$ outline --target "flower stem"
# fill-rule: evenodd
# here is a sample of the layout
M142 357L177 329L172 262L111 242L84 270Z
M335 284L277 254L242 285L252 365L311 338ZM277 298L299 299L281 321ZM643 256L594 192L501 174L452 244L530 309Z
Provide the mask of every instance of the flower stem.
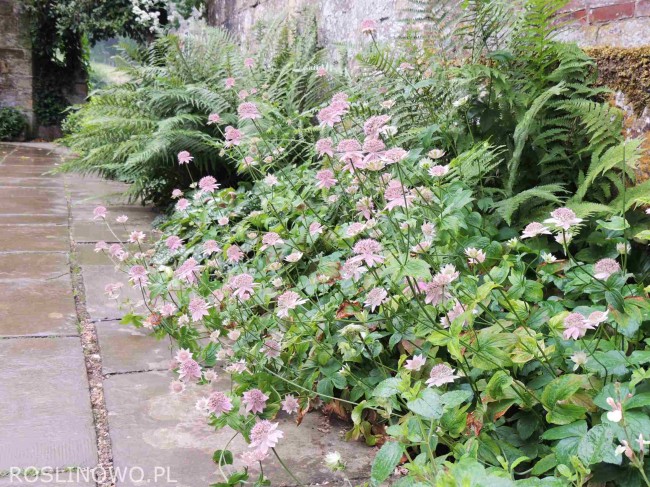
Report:
M275 448L272 448L272 450L277 459L281 465L293 479L295 481L296 481L298 486L302 486L303 485L300 481L286 465L284 462L280 457L277 452Z

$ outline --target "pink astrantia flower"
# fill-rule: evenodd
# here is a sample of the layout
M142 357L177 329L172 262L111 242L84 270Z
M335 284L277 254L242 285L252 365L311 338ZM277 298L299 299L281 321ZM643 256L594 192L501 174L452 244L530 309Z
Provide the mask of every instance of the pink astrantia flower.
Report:
M220 186L215 178L211 176L205 176L199 180L198 186L201 191L209 193L213 193Z
M296 251L297 252L293 252L284 258L284 260L288 262L293 263L297 262L302 258L303 254L302 252Z
M259 450L250 450L241 453L240 458L243 464L250 470L259 469L260 467L260 463L268 459L268 453L263 452Z
M244 392L242 401L245 406L245 410L248 412L257 413L263 413L266 403L269 398L268 396L264 394L261 390L257 389L251 389L251 390Z
M370 220L372 217L372 213L374 209L374 203L370 197L365 196L360 198L357 202L355 206L356 211L367 220Z
M334 125L341 122L342 118L342 114L341 110L331 106L327 106L319 111L317 114L317 118L321 127L334 127Z
M176 394L180 394L185 391L186 385L182 382L177 380L173 380L170 384L169 388L171 393Z
M403 207L405 208L413 201L414 197L407 188L405 188L400 180L395 179L389 182L384 192L384 198L386 199L387 203L385 210L389 211L398 207Z
M360 143L354 139L343 139L337 146L337 150L340 154L339 160L345 163L344 169L352 173L356 167L356 169L364 169L365 167L364 162L363 149Z
M198 381L201 377L201 369L199 365L196 361L192 359L188 359L181 363L179 369L179 379L183 381Z
M105 219L107 215L107 209L103 206L97 206L93 211L93 218L94 220Z
M239 246L235 245L231 245L226 251L227 260L230 262L239 262L242 258L244 255Z
M187 199L183 198L179 199L175 206L177 210L182 211L186 210L190 205L190 203Z
M409 152L399 147L396 147L389 149L384 152L384 157L388 165L402 161L408 157Z
M275 186L279 184L279 180L276 176L272 174L269 174L265 176L264 180L265 184L266 184L271 187Z
M145 267L141 265L134 265L129 269L128 273L130 278L129 281L135 286L143 287L147 285L149 281L147 275L148 273Z
M197 278L196 273L200 271L200 267L197 261L193 257L189 257L175 272L175 276L190 283L195 283Z
M221 118L219 114L215 113L211 113L208 117L208 120L207 125L217 124L221 122Z
M327 155L331 157L335 156L334 155L333 150L333 142L331 138L324 138L317 141L315 145L316 150L319 156Z
M609 310L603 311L605 312L599 311L594 311L586 318L586 322L596 327L602 323L607 322Z
M406 360L404 367L405 369L413 371L418 371L426 364L426 359L421 355L414 355L412 359Z
M236 146L240 145L243 134L237 129L231 126L227 126L224 131L224 140L225 138L224 147Z
M372 312L386 301L388 293L384 288L379 288L375 287L367 295L363 306L370 308L371 313Z
M603 280L609 278L613 274L621 270L620 266L616 260L609 258L605 258L598 261L594 266L594 277Z
M262 352L269 358L275 358L280 356L281 348L280 343L273 339L269 339L264 342L264 344L262 348Z
M381 130L390 120L391 117L387 115L379 115L377 116L373 116L367 119L367 120L364 124L363 130L365 135L370 138L378 138Z
M217 219L217 222L220 226L224 226L228 224L229 222L229 218L227 217L221 217Z
M185 361L193 358L193 353L188 349L182 349L178 350L175 356L175 360L179 363L185 362Z
M253 120L261 118L261 116L255 103L249 102L241 103L237 109L240 120L246 120L248 119Z
M277 233L273 232L268 232L263 236L261 250L265 250L267 248L285 244L284 242Z
M447 165L436 165L432 167L431 167L428 172L432 177L441 177L445 175L449 172L449 166Z
M551 217L552 218L544 220L544 223L552 224L561 229L567 230L583 221L583 219L577 218L576 214L570 208L562 207L564 208L559 208L550 213Z
M196 297L191 299L188 306L188 310L191 316L192 320L196 322L199 321L204 317L209 315L209 311L210 306L203 298Z
M132 231L129 237L129 242L134 243L143 243L146 237L145 233L142 232L137 230L133 230L135 231Z
M172 235L165 240L165 243L168 249L175 251L183 246L183 241L177 236Z
M427 387L439 387L447 383L451 383L460 376L455 375L455 370L448 365L443 363L444 364L439 364L433 367L430 373L430 378L426 381Z
M366 138L363 144L362 150L367 153L362 162L362 165L367 166L375 162L385 162L384 149L385 151L386 147L384 143L381 139L375 138ZM375 168L375 170L379 170L383 168L383 164Z
M177 307L172 303L164 303L159 309L161 316L165 317L169 317L173 315L177 310Z
M95 246L94 251L97 253L110 249L107 243L103 241L98 241Z
M280 423L273 423L267 420L261 420L255 424L251 431L250 436L251 443L250 443L249 448L255 449L263 453L267 453L269 449L274 448L283 436L283 432L277 429Z
M297 399L292 395L286 395L284 399L281 404L282 404L282 410L289 414L293 414L299 410L299 403Z
M293 310L299 305L306 303L308 301L305 299L301 299L299 294L293 291L288 291L278 296L277 301L277 313L278 317L284 318L288 317L289 310Z
M336 185L338 180L334 178L334 172L328 169L317 171L316 176L317 181L316 186L319 189L328 189Z
M486 253L481 249L477 249L472 247L468 247L470 248L465 249L465 254L468 258L468 264L471 265L479 264L484 262L486 258Z
M105 286L104 290L106 294L107 294L109 299L116 299L119 297L121 288L123 287L123 283L110 283Z
M316 235L324 233L323 232L323 226L318 222L314 222L310 224L309 228L309 232L312 237Z
M353 222L355 223L350 224L346 230L346 236L349 237L353 237L359 234L365 230L366 226L364 223L357 222Z
M249 57L244 60L244 66L248 68L252 68L255 64L255 62L253 58L252 58Z
M350 258L344 262L340 269L340 274L343 279L347 279L358 280L368 269L364 266L360 265L362 264L354 258Z
M320 67L317 69L316 76L319 77L324 77L328 75L328 73L326 69L322 67Z
M187 164L191 162L194 159L188 151L180 151L177 156L179 164Z
M357 255L353 259L358 262L364 262L368 267L372 267L375 265L383 263L385 259L380 253L382 250L381 244L375 240L371 239L363 239L356 243L353 248L353 252Z
M234 87L236 82L235 78L230 77L225 79L225 85L226 89L229 89Z
M128 220L128 216L124 215L121 215L116 218L116 222L119 223L123 224L127 222Z
M216 391L211 394L208 399L207 408L209 412L213 414L217 417L219 417L225 413L227 413L233 409L233 405L229 397L224 393L220 391Z
M575 312L573 312L566 316L563 322L564 328L563 336L565 340L572 339L576 340L584 336L585 336L587 330L595 328L595 325L587 322L582 314Z
M536 222L532 222L526 226L522 233L521 238L523 239L532 238L540 235L547 234L551 233L548 228L541 223Z
M375 20L370 19L366 19L361 22L360 29L363 34L370 35L375 34L377 29L377 24Z
M183 192L179 189L174 189L172 192L172 198L175 199L181 198L183 196Z
M220 252L222 248L220 248L215 240L208 240L203 243L203 254L206 255L211 255L214 253Z
M233 291L233 295L239 298L244 301L249 299L252 294L254 294L254 277L247 273L243 273L231 277L228 282L228 287Z

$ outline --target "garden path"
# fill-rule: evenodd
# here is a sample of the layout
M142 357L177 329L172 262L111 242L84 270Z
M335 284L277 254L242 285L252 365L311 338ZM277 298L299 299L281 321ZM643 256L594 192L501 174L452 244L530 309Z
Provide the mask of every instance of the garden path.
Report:
M149 233L156 212L149 208L127 204L119 194L126 186L94 177L46 174L67 156L65 150L51 144L0 144L0 381L0 487L25 484L24 478L16 475L16 468L33 467L41 472L40 480L29 485L106 486L102 473L114 469L119 487L145 484L202 487L221 480L211 459L213 450L225 447L232 435L228 430L215 433L193 407L195 400L208 391L190 389L181 395L170 395L168 385L173 375L167 370L172 354L168 343L158 341L143 332L118 324L124 313L116 301L109 301L104 294L104 285L121 280L125 284L123 294L135 302L140 299L107 258L94 252L95 242L117 240L104 226L93 221L93 210L99 203L107 207L111 216L128 215L128 221L116 235L123 240L134 228ZM308 414L299 428L288 418L281 419L285 438L277 450L303 485L357 485L367 478L373 451L358 443L345 443L339 438L344 427L316 414ZM330 473L322 463L326 452L338 450L349 465L344 473ZM296 485L274 459L264 468L275 486ZM238 454L246 447L238 438L228 447ZM58 483L47 477L47 468L59 470ZM225 373L215 387L230 388ZM90 469L94 469L99 482L85 480Z

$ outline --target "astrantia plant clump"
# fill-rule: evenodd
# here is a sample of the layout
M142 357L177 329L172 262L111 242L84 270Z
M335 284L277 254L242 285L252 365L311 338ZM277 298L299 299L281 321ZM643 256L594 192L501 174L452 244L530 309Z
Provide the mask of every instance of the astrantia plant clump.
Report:
M481 178L468 178L466 161L477 154L476 146L458 154L426 142L444 134L442 127L422 129L422 137L405 136L393 121L399 116L389 98L375 103L382 93L337 93L316 109L296 117L314 137L296 164L283 159L295 143L269 128L283 110L267 105L262 87L239 106L237 120L214 129L222 132L219 147L253 183L235 188L225 187L212 175L170 193L176 203L157 243L136 231L124 245L98 244L97 251L107 253L142 293L147 312L135 308L123 322L150 329L158 337L171 337L178 346L170 392L181 394L189 387L201 387L205 396L196 405L214 428L230 427L249 444L240 451L215 451L221 486L248 482L264 486L264 464L281 460L274 447L287 439L277 415L303 416L309 410L335 411L349 420L348 441L361 440L379 448L371 466L371 484L377 485L391 477L398 486L452 485L557 486L603 483L619 486L648 485L650 426L649 278L643 264L650 218L636 207L644 201L623 183L613 185L631 193L619 209L589 207L567 195L513 227L481 200ZM346 459L332 451L322 462L333 470L345 469ZM178 172L193 164L191 149L177 155ZM111 225L113 216L100 206L94 217ZM449 116L460 116L456 108L475 102L469 95L450 110ZM377 22L365 22L361 29L373 39ZM225 375L232 387L217 387L216 377ZM116 283L106 293L117 299L122 288ZM400 71L406 79L417 69L409 64ZM205 123L221 120L221 114L211 112ZM625 178L626 169L610 173Z

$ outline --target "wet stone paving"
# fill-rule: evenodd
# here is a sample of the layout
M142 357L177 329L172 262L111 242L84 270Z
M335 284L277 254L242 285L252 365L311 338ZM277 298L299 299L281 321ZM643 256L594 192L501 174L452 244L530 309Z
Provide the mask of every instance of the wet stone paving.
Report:
M206 388L191 387L181 395L170 395L168 386L173 377L168 368L174 351L168 342L156 340L145 332L118 323L126 311L103 293L108 282L124 282L124 294L134 302L140 299L106 256L93 252L96 241L114 242L136 229L150 234L156 211L139 205L129 205L121 195L126 185L88 176L51 174L52 170L70 155L58 145L36 144L0 144L0 386L0 487L19 485L121 486L166 485L181 487L201 487L225 480L211 459L214 450L227 447L237 455L247 447L231 430L214 431L194 407L197 399L210 393ZM353 486L366 482L374 451L360 443L346 443L340 438L346 427L315 413L309 413L299 427L289 417L278 417L285 436L277 451L303 485ZM107 207L110 216L128 215L128 223L114 236L102 224L93 221L93 209L100 204ZM297 485L274 458L264 467L274 486ZM326 453L337 450L347 461L346 472L329 472L322 462ZM225 372L213 387L230 391L230 380Z

